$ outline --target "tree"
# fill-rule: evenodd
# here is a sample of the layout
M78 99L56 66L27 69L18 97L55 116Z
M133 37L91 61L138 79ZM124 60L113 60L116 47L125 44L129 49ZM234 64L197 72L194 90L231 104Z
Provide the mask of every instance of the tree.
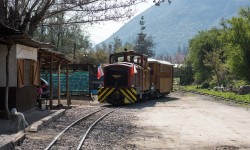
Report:
M109 59L108 51L99 46L98 47L97 45L96 50L89 50L86 54L86 52L79 51L77 54L76 59L78 63L88 63L92 64L97 65L100 63L108 63L108 57Z
M237 75L250 82L250 75L249 77L250 71L250 22L250 15L248 14L247 16L243 16L238 18L234 17L232 19L228 20L228 27L229 25L227 32L229 38L229 42L227 46L228 50L228 62L232 72Z
M135 46L134 48L135 52L142 54L146 54L149 57L154 57L155 55L155 53L153 49L155 44L154 45L153 37L151 36L147 37L147 34L143 33L143 31L146 27L144 25L145 21L144 23L144 16L142 16L140 21L141 31L138 35L135 42Z
M92 46L90 42L89 37L81 28L79 24L66 25L62 24L61 25L55 26L51 26L39 27L34 34L34 37L32 38L45 42L49 42L55 46L55 50L59 51L67 55L73 54L73 51L85 51L90 47Z
M134 45L131 43L127 42L124 44L124 48L126 48L128 50L133 50L134 49Z
M177 52L174 54L173 58L173 62L171 63L181 64L185 61L187 53L187 47L184 46L182 49L181 46L178 46Z
M205 58L206 59L210 60L206 57L210 56L208 54L221 49L223 48L223 44L220 40L221 35L222 36L221 30L215 28L208 31L202 31L197 34L194 38L190 40L189 45L189 54L187 60L192 66L194 72L194 76L195 82L200 83L201 83L205 81L211 80L214 74L213 69L214 71L213 65L209 65L204 63Z
M226 79L227 71L228 69L226 64L225 63L225 53L224 55L225 50L221 49L216 49L210 52L206 52L205 56L205 60L203 61L205 65L211 68L212 68L212 73L215 77L215 78L217 85L225 84L227 77Z
M122 42L122 41L119 37L115 37L113 43L112 41L113 49L113 53L115 53L123 51Z
M152 2L154 2L156 6L160 6L160 4L165 2L165 0L155 0ZM171 0L168 0L168 3L171 4Z
M145 1L146 0L124 0L118 3L117 0L111 0L107 1L99 0L0 0L0 21L4 24L15 29L26 32L30 35L33 35L34 31L43 23L45 26L47 23L47 19L64 12L67 18L63 24L84 23L94 23L102 21L115 20L121 20L126 19L131 17L134 13L132 6ZM58 23L53 24L57 25Z
M193 71L191 65L187 65L189 64L182 66L181 66L177 69L179 69L180 85L188 85L194 82L193 75Z

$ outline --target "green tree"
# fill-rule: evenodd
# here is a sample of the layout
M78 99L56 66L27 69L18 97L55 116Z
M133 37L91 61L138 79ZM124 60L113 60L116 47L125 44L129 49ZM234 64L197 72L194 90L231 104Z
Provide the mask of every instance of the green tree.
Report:
M51 25L53 26L45 26L39 27L36 31L34 35L34 38L38 40L42 40L44 42L49 42L55 46L55 50L56 50L63 53L67 55L73 55L74 50L75 51L81 51L85 52L88 48L92 46L91 42L90 44L89 36L82 30L80 25L79 24L75 24L69 25L61 24L57 26ZM64 19L62 15L60 19L63 22ZM52 19L51 19L51 23L52 23L56 20Z
M228 50L228 63L232 72L241 77L249 82L250 82L250 32L250 15L245 13L246 14L238 18L234 17L232 19L228 20L228 29L226 30L229 38L229 42L227 46ZM246 9L249 10L249 9L250 8Z
M95 50L89 50L88 53L81 52L81 51L77 53L77 57L76 58L78 63L87 63L96 65L100 63L102 64L104 63L108 63L109 56L107 51L99 47Z
M134 45L132 43L126 42L124 45L124 50L125 48L129 50L133 50L134 49Z
M214 49L214 50L210 52L206 52L205 56L205 60L203 61L205 65L211 68L212 68L212 74L214 78L215 76L215 80L217 84L218 85L225 84L225 83L227 80L228 68L226 64L225 63L225 50L221 49Z
M193 73L192 66L190 65L183 65L185 66L181 66L178 68L179 72L180 81L180 85L188 85L194 82Z
M115 37L113 43L112 41L113 49L113 53L115 53L123 51L122 41L119 37Z
M140 21L141 31L138 35L136 39L135 44L134 51L141 54L145 54L149 57L154 57L155 55L155 51L153 49L155 44L154 43L153 38L152 36L148 36L147 38L147 34L143 33L143 29L144 31L146 27L144 25L145 21L144 20L144 16L142 16Z
M214 70L213 65L209 65L204 63L204 59L205 60L210 58L205 58L211 55L208 53L212 53L215 51L220 50L223 46L221 42L220 38L222 35L221 30L215 28L208 31L202 31L197 34L194 38L190 40L189 45L189 54L187 60L192 66L192 67L194 71L194 76L195 82L200 83L211 80L214 74L213 70Z

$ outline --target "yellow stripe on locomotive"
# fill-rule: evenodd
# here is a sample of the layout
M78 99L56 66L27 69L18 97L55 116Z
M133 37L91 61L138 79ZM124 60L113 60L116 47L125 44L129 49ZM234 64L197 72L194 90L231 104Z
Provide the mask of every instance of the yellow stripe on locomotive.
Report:
M133 88L121 88L117 89L113 88L100 88L98 91L98 101L101 103L110 103L115 105L116 103L117 105L124 104L131 104L136 102L137 100L136 96L137 94L135 89Z

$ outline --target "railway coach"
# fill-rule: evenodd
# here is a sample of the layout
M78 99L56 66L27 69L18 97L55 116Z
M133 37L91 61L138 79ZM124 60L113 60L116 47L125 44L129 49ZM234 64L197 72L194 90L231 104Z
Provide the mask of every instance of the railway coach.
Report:
M110 54L109 61L108 65L104 66L103 70L104 76L104 82L103 87L100 87L98 91L98 101L101 103L109 103L115 105L131 104L144 99L161 97L165 97L165 95L169 94L173 87L173 65L166 61L161 61L154 59L149 59L146 55L133 52L134 51L126 51L117 53Z

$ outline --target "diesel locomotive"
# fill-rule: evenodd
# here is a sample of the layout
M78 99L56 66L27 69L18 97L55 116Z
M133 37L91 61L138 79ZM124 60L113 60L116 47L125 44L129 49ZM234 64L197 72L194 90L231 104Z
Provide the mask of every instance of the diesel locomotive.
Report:
M165 97L165 95L169 94L173 87L173 65L166 61L162 61L149 58L146 55L133 52L134 51L126 51L117 53L110 54L109 60L109 64L103 67L104 79L103 87L98 88L98 101L101 103L109 103L113 105L117 105L130 104L134 103L140 100L155 98L160 97Z

